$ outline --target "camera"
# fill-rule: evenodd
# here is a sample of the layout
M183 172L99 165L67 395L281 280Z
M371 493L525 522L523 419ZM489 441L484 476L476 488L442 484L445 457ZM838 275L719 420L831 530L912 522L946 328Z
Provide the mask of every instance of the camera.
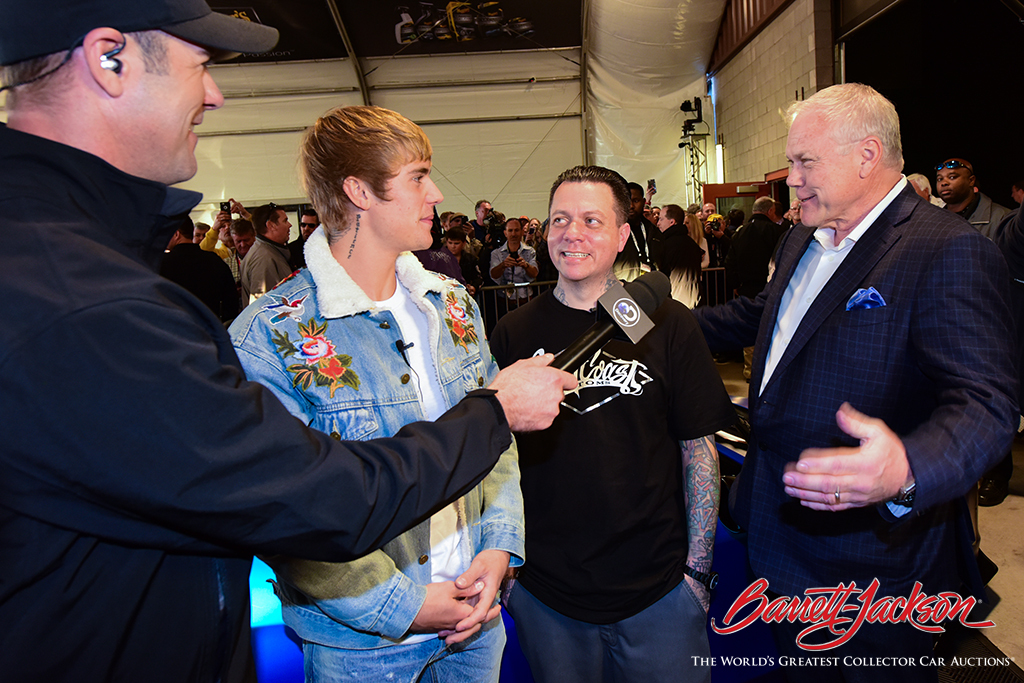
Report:
M230 213L231 209L230 202L226 201L222 201L221 203L220 201L220 211Z
M487 234L491 236L493 244L501 244L504 240L504 233L505 215L493 209L485 215L483 222Z

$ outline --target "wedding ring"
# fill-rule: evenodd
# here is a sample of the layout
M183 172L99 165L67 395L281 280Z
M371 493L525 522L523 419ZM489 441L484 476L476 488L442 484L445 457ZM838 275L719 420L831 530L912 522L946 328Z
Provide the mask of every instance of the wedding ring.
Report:
M840 491L838 485L834 493L835 501L836 505L840 504Z

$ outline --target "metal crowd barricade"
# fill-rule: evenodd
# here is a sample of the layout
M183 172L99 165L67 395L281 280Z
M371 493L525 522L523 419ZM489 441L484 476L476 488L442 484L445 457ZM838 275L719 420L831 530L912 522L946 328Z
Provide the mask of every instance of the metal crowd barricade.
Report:
M731 298L727 289L725 269L721 267L703 269L699 288L700 296L697 306L714 306L725 302Z
M535 298L540 294L551 289L557 284L556 280L495 286L483 286L478 289L476 299L483 317L486 331L489 335L498 320L507 313ZM725 269L721 267L703 269L700 277L698 306L714 306L725 302L731 298L727 290ZM516 296L510 297L508 292L515 292Z
M478 289L476 298L481 310L487 333L491 332L498 319L507 313L535 298L540 294L551 289L557 284L557 280L526 283L520 283L496 286L483 286ZM510 297L509 292L515 293Z

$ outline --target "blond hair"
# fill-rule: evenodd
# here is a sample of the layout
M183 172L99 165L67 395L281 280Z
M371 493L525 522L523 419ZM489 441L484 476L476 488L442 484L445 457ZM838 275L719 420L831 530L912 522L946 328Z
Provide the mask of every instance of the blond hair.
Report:
M308 129L300 146L300 164L304 186L312 204L317 207L328 241L332 242L349 229L354 207L342 187L346 178L354 177L366 183L377 197L386 201L388 186L403 165L416 161L430 161L432 154L431 145L421 128L401 114L376 106L349 106L336 108L323 115Z
M686 225L688 234L694 242L700 245L703 238L704 232L699 220L695 214L690 213L686 213L684 220Z

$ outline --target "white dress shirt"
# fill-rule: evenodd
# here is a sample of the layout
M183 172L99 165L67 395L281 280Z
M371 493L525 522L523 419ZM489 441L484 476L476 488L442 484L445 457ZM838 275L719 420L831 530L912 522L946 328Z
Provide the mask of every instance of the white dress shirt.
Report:
M883 199L868 213L857 227L837 245L834 244L835 230L831 228L818 228L806 251L801 258L787 286L782 298L766 361L765 369L759 390L759 396L763 391L809 308L857 242L906 185L906 177L902 177Z

